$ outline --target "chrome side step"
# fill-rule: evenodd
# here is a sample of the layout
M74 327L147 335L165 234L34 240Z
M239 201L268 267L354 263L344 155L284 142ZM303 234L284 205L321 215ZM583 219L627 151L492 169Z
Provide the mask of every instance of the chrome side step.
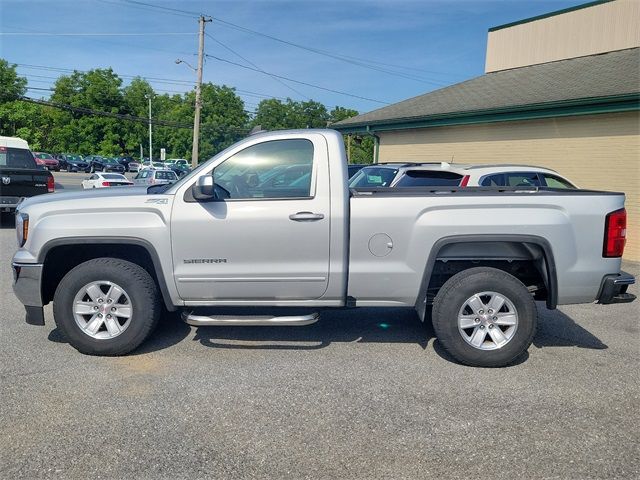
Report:
M244 316L222 315L213 315L211 316L199 315L185 311L182 315L183 321L192 326L303 326L312 324L318 321L319 317L319 313L314 313L306 315L286 316L276 316L270 315L260 316L256 315Z

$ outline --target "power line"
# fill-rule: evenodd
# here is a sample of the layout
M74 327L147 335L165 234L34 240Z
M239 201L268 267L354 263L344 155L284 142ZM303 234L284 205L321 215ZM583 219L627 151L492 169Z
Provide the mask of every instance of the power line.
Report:
M150 8L153 9L161 9L165 13L183 17L196 18L200 15L198 14L162 6L149 4L141 2L134 2L136 1L129 2L124 0L122 1L127 3L129 7L140 9L148 12ZM111 0L96 0L102 3L110 4L112 5L123 6L123 3L115 2Z
M275 76L265 71L260 67L243 56L231 48L215 38L211 35L207 33L206 36L224 48L237 56L261 72L269 76L276 81L281 84L295 93L308 100L310 98L287 84L283 81Z
M20 100L31 103L52 107L86 115L90 115L114 118L123 120L139 122L147 124L150 122L149 118L133 116L133 115L124 114L102 111L81 107L75 107L71 105L54 102L22 96ZM155 119L150 121L154 125L178 128L185 128L189 129L193 128L192 125L169 121Z
M347 63L380 72L441 87L447 83L430 80L412 74L390 70L391 68L415 71L422 73L443 75L445 73L416 68L411 66L388 63L339 54L316 48L303 45L290 41L286 40L233 23L214 16L209 16L215 22L226 27L265 38L300 49ZM176 14L186 16L194 16L201 15L193 12L151 4L134 0L121 0L132 6L137 5L153 9L157 9Z
M226 63L275 77L322 90L359 99L377 103L386 105L390 104L387 102L358 95L340 91L325 87L320 86L306 82L297 80L287 77L267 72L231 61L232 60L224 59L207 53L206 58L212 58L218 61Z
M66 36L70 37L77 36L193 36L197 34L191 32L157 32L135 33L118 32L108 33L98 33L94 32L84 33L69 33L47 32L0 32L0 36L30 36L28 37L37 36Z
M445 85L441 82L436 82L419 77L415 75L394 71L377 66L375 64L388 66L396 68L407 68L402 66L382 63L333 53L319 49L302 45L251 29L226 21L213 16L213 21L229 28L256 35L284 44L320 55L324 56L350 64L359 66L380 72L426 83L437 85ZM421 70L417 70L426 73L438 73ZM417 69L408 68L413 70Z

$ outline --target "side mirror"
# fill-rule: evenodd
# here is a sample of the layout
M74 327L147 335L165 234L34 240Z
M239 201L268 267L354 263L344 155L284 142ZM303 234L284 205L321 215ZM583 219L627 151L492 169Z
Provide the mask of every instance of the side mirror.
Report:
M196 182L192 187L192 194L195 200L201 201L205 201L214 199L219 200L227 199L231 197L230 192L221 186L215 183L214 171L209 175L204 175L198 178Z
M215 198L215 187L213 175L203 175L198 178L196 182L192 187L192 191L194 199L201 201L209 200Z

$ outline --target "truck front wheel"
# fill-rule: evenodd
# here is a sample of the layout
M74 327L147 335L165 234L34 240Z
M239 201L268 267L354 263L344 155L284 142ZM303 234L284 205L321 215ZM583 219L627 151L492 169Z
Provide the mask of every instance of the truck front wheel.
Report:
M56 289L53 308L56 325L72 346L82 353L93 355L123 355L135 349L147 338L156 326L161 312L160 295L153 279L145 269L131 262L115 258L97 258L85 262L77 266L66 274Z
M527 350L531 343L535 334L537 322L536 306L531 294L519 280L506 272L493 268L479 267L465 270L451 277L440 289L434 300L432 315L433 326L438 339L446 351L463 364L484 367L499 367L508 365Z

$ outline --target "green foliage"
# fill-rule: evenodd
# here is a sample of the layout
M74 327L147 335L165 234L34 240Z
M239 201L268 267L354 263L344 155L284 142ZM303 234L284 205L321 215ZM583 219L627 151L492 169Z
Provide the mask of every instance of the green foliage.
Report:
M10 65L5 59L0 59L0 104L16 100L25 93L27 82L25 78L18 76L15 65Z
M119 155L138 156L142 144L144 155L148 156L148 123L96 115L25 102L18 99L25 93L26 79L18 76L14 67L0 58L0 135L18 136L28 141L33 150L114 156ZM333 123L358 114L355 110L337 106L329 112L323 104L312 100L304 101L269 99L262 101L251 119L241 99L231 87L204 83L201 94L200 160L205 160L242 138L253 126L260 125L267 130L317 128L324 128ZM135 78L125 87L121 78L109 68L74 73L58 77L50 101L78 108L144 118L148 118L148 96L151 95L152 118L191 126L194 116L195 92L180 95L156 94L150 84L142 78ZM153 125L154 158L159 157L159 148L165 148L168 157L191 159L193 130L187 128ZM370 136L351 141L351 163L370 163L373 158L373 142Z

